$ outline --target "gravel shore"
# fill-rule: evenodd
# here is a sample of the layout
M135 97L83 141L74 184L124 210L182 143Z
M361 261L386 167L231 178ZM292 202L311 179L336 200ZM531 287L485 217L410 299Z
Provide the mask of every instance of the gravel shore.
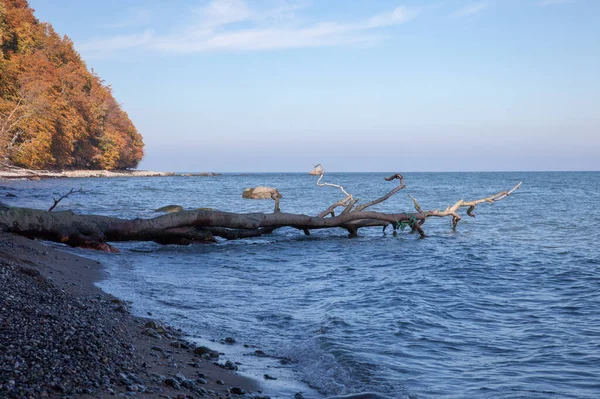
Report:
M99 398L122 397L167 398L233 397L240 398L264 398L255 382L217 365L218 353L186 341L181 332L164 325L159 321L136 317L130 314L125 303L103 292L93 284L103 277L101 265L94 261L66 253L22 237L0 233L0 397L15 398Z

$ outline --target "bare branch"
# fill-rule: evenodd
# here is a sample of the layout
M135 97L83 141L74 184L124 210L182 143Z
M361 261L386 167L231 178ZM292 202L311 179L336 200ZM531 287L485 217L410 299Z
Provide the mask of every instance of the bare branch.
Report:
M345 190L341 185L329 183L321 183L321 181L324 175L324 171L325 170L321 169L322 171L316 184L321 187L326 186L335 187L340 189L347 197L351 197L352 199L352 195L345 191ZM318 164L315 168L315 169L320 166L322 164Z
M349 196L344 199L333 204L328 208L324 211L319 214L318 217L324 217L328 215L330 215L334 218L335 214L334 210L338 207L345 206L343 207L347 206L348 202L352 200L352 198L353 197Z
M415 210L418 212L422 212L422 210L419 203L418 203L416 199L409 194L408 193L409 198L413 201Z
M399 179L399 185L395 188L385 195L375 200L359 206L355 208L354 212L359 212L369 207L377 204L382 202L386 200L392 196L397 192L405 188L406 187L404 183L403 176L399 174L395 174L389 177L383 179L387 181L392 181L395 179Z
M274 212L275 213L279 213L280 211L280 203L281 195L276 191L275 191L271 193L271 198L275 201Z
M75 192L73 188L70 191L59 198L57 199L53 199L54 203L48 210L48 212L52 212L55 208L62 200L66 198L70 195L74 193L84 192L83 191L83 189L81 188Z

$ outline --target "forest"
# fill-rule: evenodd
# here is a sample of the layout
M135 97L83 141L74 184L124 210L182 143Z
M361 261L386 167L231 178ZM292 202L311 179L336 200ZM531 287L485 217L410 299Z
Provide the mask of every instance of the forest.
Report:
M57 34L51 25L37 20L32 9L26 0L0 0L0 163L33 169L100 169L109 170L135 168L143 157L143 138L119 103L114 98L110 87L93 71L89 70L68 37Z

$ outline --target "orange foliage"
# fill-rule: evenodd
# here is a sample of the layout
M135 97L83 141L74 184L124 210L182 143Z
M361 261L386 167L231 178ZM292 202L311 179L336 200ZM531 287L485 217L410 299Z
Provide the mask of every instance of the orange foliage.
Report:
M136 167L143 156L143 140L130 119L113 97L111 91L96 74L89 72L68 37L60 37L49 24L41 23L33 16L33 11L24 0L0 0L0 157L7 158L18 165L30 168L85 168L122 169Z

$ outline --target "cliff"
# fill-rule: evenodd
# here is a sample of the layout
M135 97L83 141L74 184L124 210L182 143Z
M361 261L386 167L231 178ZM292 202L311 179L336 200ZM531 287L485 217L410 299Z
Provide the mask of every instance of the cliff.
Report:
M67 36L60 37L48 23L42 23L36 19L26 0L0 0L0 159L31 169L123 169L136 167L143 156L143 140L126 113L113 97L110 89L97 74L89 70Z

